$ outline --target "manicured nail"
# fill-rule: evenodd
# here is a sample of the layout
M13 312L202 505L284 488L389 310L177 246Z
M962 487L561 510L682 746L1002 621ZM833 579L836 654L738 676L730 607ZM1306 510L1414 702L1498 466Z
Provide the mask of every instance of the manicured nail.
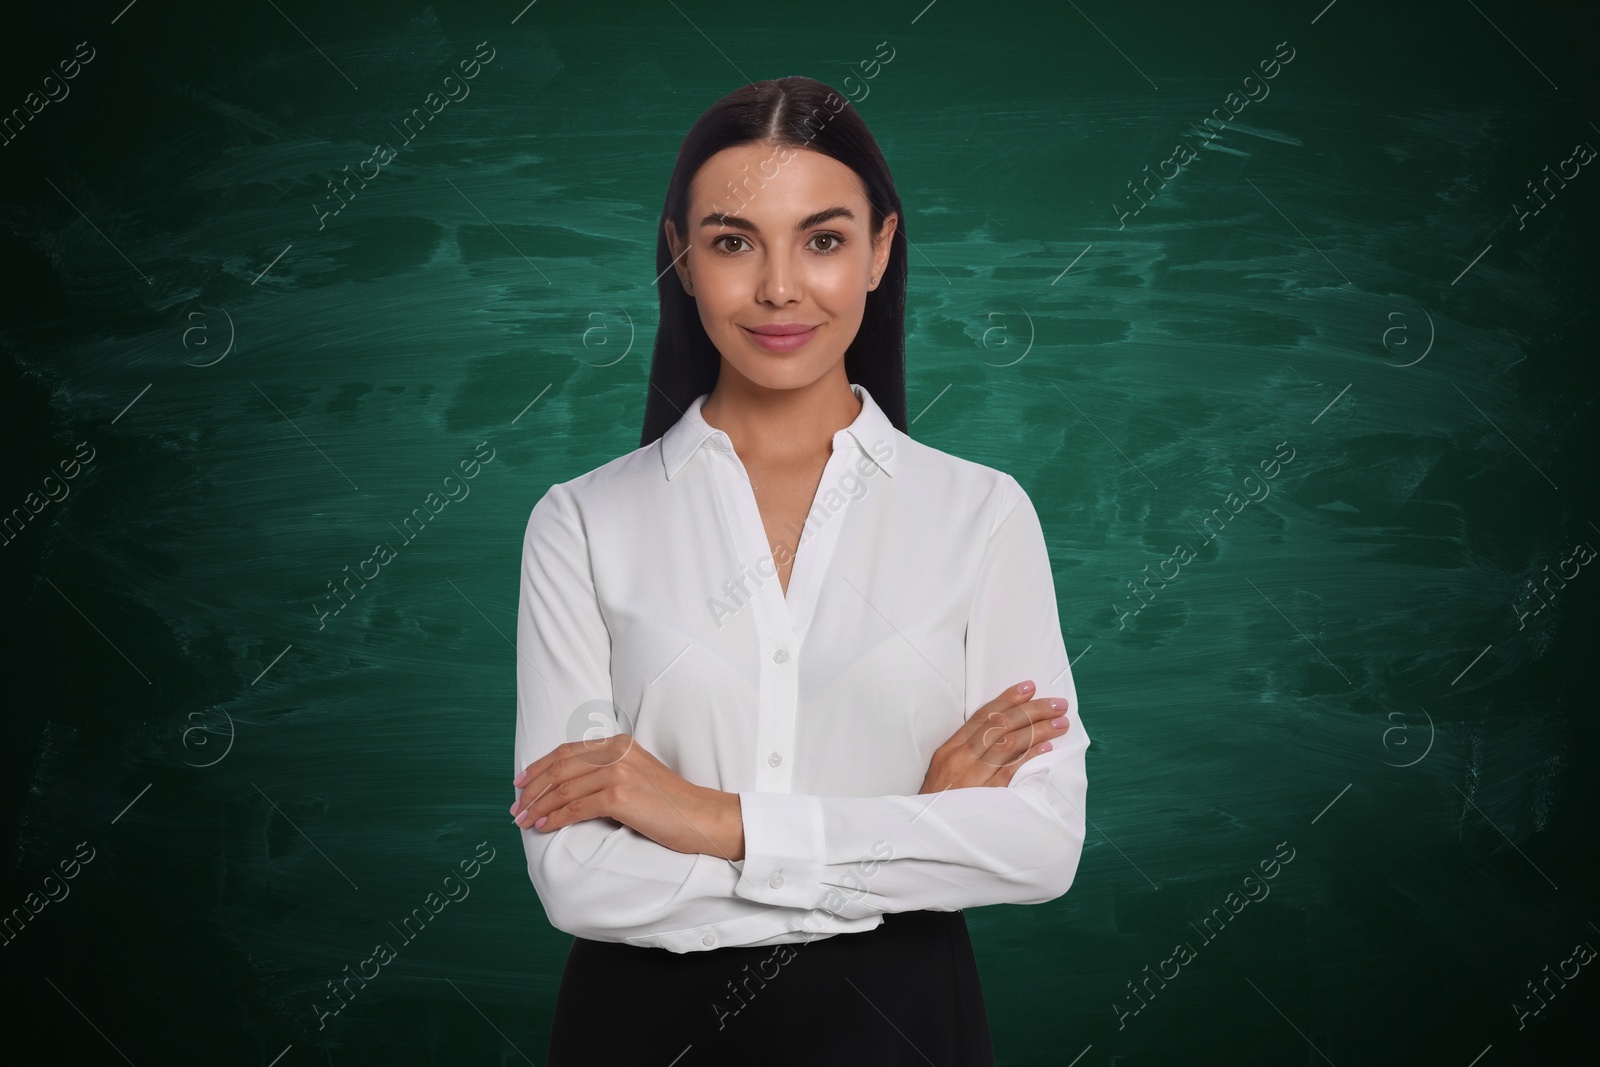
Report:
M1046 753L1053 750L1051 742L1047 741L1040 744L1038 751L1041 753Z
M1017 685L1017 691L1021 694L1025 694L1034 690L1034 682L1030 680L1029 681L1025 681Z
M511 805L509 810L510 814L514 817L518 814L518 805L520 802L515 802Z
M1051 720L1050 725L1055 728L1062 729L1069 726L1069 720L1064 716Z
M548 820L548 816L544 816L539 819L533 824L535 829L542 828Z
M1066 711L1068 706L1067 701L1063 698L1053 698L1048 702L1051 709L1059 711Z

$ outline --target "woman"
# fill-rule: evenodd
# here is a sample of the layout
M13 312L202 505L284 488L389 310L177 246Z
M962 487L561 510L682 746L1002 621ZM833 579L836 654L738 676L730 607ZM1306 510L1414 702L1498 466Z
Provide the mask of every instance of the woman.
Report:
M524 544L519 620L515 803L532 881L554 927L575 935L557 997L549 1064L993 1064L987 1018L962 907L1054 900L1072 884L1083 844L1086 734L1063 713L1077 708L1042 531L1031 501L1011 476L916 443L906 433L903 354L907 239L898 196L877 145L852 107L816 80L793 77L747 85L712 105L686 136L668 189L658 247L660 318L641 448L547 492L531 512Z

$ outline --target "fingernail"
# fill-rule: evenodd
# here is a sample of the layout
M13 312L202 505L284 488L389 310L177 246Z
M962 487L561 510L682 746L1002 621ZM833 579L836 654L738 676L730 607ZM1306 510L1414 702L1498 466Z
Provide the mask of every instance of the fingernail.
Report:
M509 812L514 818L518 813L518 806L520 802L514 802L510 807Z
M1030 692L1034 689L1034 682L1030 680L1018 684L1017 691L1024 694Z
M1053 745L1048 741L1041 743L1038 750L1041 753L1045 753L1053 750Z
M1051 726L1058 729L1065 728L1069 725L1069 721L1065 716L1054 719L1050 723Z
M1067 701L1063 698L1052 698L1049 702L1050 709L1061 711L1067 710Z
M537 820L533 824L536 829L542 828L544 824L548 821L548 816L544 816Z

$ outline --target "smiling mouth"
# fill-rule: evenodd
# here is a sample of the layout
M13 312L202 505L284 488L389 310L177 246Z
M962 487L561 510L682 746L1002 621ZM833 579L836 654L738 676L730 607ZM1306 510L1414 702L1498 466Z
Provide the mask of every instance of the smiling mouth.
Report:
M760 327L745 327L752 332L778 336L803 333L815 329L815 325L808 325L800 323L776 323Z
M756 344L769 351L786 352L794 350L809 342L815 335L820 326L802 327L798 332L769 333L746 327L741 327ZM792 331L794 327L786 326L785 331Z

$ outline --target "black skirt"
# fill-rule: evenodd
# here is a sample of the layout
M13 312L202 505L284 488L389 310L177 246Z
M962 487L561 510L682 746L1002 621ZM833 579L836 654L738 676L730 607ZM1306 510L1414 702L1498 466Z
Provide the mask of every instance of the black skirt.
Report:
M976 963L962 912L916 911L885 914L883 924L872 930L777 946L721 948L687 953L575 938L564 967L546 1059L548 1067L711 1067L716 1064L803 1067L838 1064L993 1067L994 1056Z

